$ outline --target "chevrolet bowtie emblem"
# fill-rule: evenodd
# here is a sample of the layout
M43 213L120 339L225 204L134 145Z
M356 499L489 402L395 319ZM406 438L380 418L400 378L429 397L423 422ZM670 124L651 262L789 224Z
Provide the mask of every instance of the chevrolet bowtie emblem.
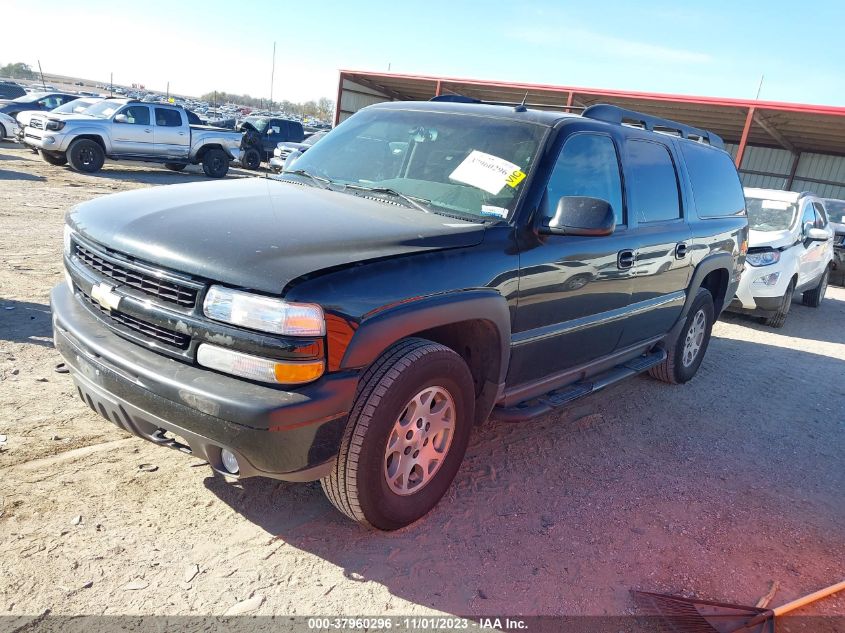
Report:
M118 308L121 299L120 295L114 292L114 288L104 283L100 283L93 286L91 292L91 297L101 305L105 309L110 311Z

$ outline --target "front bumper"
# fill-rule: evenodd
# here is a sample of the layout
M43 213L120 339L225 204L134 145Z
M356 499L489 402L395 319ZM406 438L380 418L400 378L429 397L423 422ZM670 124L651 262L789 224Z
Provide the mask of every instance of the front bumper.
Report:
M128 431L152 442L191 453L207 461L214 470L229 475L222 465L221 450L225 448L235 455L240 465L239 477L262 476L293 481L316 480L328 474L336 456L357 384L357 374L343 373L329 375L296 391L285 391L224 375L163 356L126 340L111 332L88 311L63 283L51 292L55 345L65 360L81 397L93 410Z
M754 267L747 264L741 278L734 297L727 309L734 311L753 312L773 312L779 308L792 276L788 272L778 265ZM760 277L773 274L780 273L777 282L771 286L752 283Z
M64 152L67 148L67 136L60 132L38 129L27 126L24 131L22 140L24 144L37 149L49 151Z

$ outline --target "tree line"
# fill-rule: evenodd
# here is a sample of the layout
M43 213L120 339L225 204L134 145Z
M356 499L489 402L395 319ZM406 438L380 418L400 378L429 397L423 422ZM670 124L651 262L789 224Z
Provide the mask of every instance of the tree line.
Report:
M22 62L10 63L0 67L0 77L16 79L34 79L36 76L30 65Z
M213 91L202 95L200 99L214 105L222 105L230 103L253 108L274 110L278 109L288 113L304 116L311 116L326 120L331 118L334 112L334 101L325 97L315 100L298 103L285 100L271 102L266 99L254 97L245 94L241 95L234 94L223 91Z

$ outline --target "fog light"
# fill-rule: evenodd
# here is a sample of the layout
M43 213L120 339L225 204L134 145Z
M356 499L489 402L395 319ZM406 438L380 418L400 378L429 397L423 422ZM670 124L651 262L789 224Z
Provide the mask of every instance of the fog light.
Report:
M324 364L323 360L313 361L286 361L259 357L204 343L197 348L197 360L200 365L230 374L264 382L295 385L310 382L322 376L324 369Z
M773 273L757 277L753 282L752 286L753 285L774 286L778 283L780 274L779 272Z
M239 467L238 462L234 454L230 451L226 449L222 449L221 454L221 458L224 469L228 472L232 474L239 474Z
M52 136L45 136L43 140L43 143L47 145L53 144L56 142L54 137Z

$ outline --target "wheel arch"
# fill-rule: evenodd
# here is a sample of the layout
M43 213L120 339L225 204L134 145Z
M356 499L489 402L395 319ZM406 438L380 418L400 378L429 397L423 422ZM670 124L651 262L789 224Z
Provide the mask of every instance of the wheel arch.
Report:
M487 418L504 384L510 355L510 315L507 301L495 290L472 290L420 298L380 311L361 322L344 353L340 365L340 369L355 369L367 367L389 348L400 340L413 336L427 339L449 347L463 358L469 367L475 385L476 422L482 422Z

